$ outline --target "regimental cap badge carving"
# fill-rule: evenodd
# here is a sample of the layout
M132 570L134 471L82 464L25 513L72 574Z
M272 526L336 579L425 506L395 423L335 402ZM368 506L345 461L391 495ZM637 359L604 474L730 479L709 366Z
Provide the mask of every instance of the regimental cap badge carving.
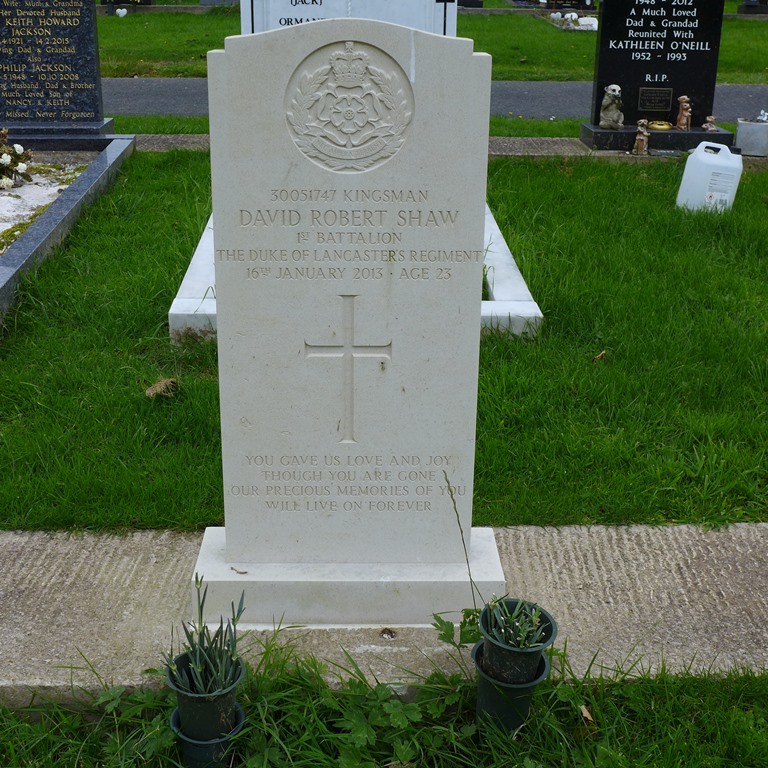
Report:
M404 143L414 110L414 98L409 80L395 60L382 50L359 42L346 41L341 49L338 43L320 48L304 60L291 77L286 95L286 119L289 132L298 149L316 164L334 171L359 172L378 166L397 153Z

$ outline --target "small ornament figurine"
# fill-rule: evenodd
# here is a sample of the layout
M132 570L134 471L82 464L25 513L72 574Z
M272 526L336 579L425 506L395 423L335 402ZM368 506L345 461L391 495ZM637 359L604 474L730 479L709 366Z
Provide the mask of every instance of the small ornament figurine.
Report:
M703 130L709 132L715 132L719 130L715 124L715 116L707 116L703 125L702 126Z
M678 98L679 108L676 125L679 130L689 131L691 127L691 103L689 97L685 95L683 95Z
M621 89L619 85L615 84L611 84L605 87L605 94L602 101L601 106L599 125L600 128L615 130L622 130L624 122L624 116L622 111L623 103L621 97Z
M639 119L637 123L637 131L634 145L630 153L634 155L647 155L649 151L650 132L648 129L648 121L645 119Z

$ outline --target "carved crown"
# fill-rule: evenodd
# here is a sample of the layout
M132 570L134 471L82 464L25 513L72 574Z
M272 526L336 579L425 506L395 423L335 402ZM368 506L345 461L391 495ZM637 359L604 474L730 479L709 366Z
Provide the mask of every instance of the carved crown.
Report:
M331 54L330 61L337 85L344 87L353 87L363 85L368 64L369 58L364 52L353 50L354 42L346 42L344 51L337 51Z

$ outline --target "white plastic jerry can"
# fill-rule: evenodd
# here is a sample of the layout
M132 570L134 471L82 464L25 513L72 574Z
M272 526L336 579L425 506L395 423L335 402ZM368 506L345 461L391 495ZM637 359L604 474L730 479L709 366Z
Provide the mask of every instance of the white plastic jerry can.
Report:
M726 145L702 141L688 157L677 198L677 206L695 210L701 209L722 211L732 206L743 169L742 159L739 153L731 152Z

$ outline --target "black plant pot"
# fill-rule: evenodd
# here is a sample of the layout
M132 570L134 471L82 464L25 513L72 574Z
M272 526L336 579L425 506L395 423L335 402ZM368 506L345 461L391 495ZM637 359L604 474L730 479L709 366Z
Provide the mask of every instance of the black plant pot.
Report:
M187 737L194 741L209 742L229 735L236 726L239 707L236 701L236 689L244 674L244 666L242 660L238 660L239 671L233 684L227 688L213 693L192 694L178 687L171 674L170 669L166 669L166 683L176 693L180 731ZM185 674L190 664L188 653L176 657L175 662L180 674Z
M486 604L481 613L479 627L484 640L483 669L492 678L498 681L511 684L525 684L536 678L543 652L552 645L557 635L557 625L553 617L546 611L540 607L541 624L544 630L542 643L533 648L517 648L501 642L489 633L489 609ZM513 598L505 598L504 602L511 614L520 601Z
M210 740L199 740L191 738L181 730L181 722L178 708L173 711L170 721L170 726L182 743L182 752L183 762L186 768L222 768L229 763L228 753L233 738L242 728L245 721L245 716L242 706L235 704L235 724L232 730L224 736Z
M494 679L485 672L483 666L484 643L480 640L473 648L472 655L478 674L478 681L476 715L479 723L492 723L506 730L514 731L524 723L529 713L533 692L536 686L547 678L550 671L550 661L547 655L541 655L534 680L523 684L514 684L504 683Z

